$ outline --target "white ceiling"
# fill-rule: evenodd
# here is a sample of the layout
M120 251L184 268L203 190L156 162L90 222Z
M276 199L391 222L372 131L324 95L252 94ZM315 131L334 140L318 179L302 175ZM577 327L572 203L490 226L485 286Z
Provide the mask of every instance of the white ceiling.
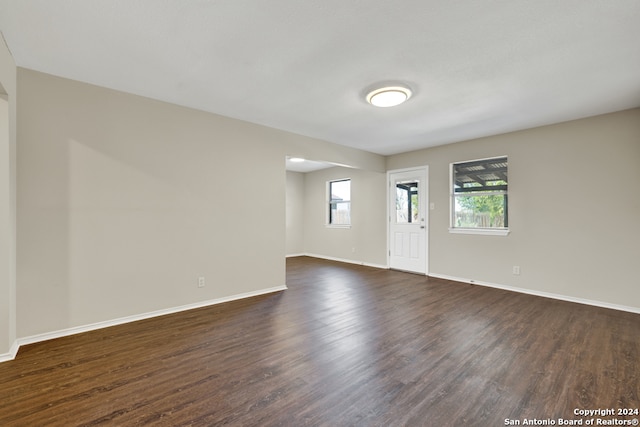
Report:
M18 66L216 113L385 155L621 110L640 106L640 0L307 0L0 0L0 28ZM404 105L380 110L365 103L365 91L381 81L409 84L415 95Z
M304 173L330 168L337 165L322 161L313 161L306 159L301 162L292 162L290 157L286 157L286 170L295 172L299 172Z

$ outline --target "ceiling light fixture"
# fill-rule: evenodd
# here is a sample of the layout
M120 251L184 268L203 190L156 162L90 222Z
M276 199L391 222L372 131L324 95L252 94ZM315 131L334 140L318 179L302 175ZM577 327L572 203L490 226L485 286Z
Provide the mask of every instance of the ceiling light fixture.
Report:
M293 157L289 159L291 162L304 162L305 160L304 158Z
M390 107L399 105L406 101L410 98L412 93L411 90L405 87L397 86L388 86L390 87L385 87L374 90L369 93L366 98L369 103L377 107Z

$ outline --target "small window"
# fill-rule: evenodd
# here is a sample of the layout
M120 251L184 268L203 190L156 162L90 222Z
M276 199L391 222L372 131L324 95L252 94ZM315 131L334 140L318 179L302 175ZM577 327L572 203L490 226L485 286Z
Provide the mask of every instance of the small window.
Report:
M402 224L417 223L420 214L419 209L418 191L419 181L412 180L410 181L396 181L396 224Z
M328 181L328 225L347 226L351 225L350 214L350 179L342 179L344 180Z
M508 230L508 164L507 157L499 157L451 164L451 232L462 232L496 234L507 234Z

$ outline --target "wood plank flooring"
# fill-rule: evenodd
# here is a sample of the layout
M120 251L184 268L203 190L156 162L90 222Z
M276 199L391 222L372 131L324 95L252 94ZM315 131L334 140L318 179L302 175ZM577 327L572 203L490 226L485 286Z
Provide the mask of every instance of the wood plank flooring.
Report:
M22 347L16 360L0 364L0 426L351 426L504 426L510 421L545 420L599 418L574 415L574 409L640 409L640 315L553 300L392 271L301 257L287 260L287 291L175 314L81 334ZM601 419L631 420L639 416L608 416Z

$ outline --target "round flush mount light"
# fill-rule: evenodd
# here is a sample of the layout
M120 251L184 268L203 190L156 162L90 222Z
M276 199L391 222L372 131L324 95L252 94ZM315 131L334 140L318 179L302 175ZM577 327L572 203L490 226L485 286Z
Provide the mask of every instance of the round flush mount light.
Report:
M306 160L303 158L295 157L291 157L289 160L292 162L301 163L299 162L303 162Z
M412 93L410 89L400 86L389 86L373 90L367 94L366 98L369 103L377 107L390 107L399 105L406 101L410 98Z

